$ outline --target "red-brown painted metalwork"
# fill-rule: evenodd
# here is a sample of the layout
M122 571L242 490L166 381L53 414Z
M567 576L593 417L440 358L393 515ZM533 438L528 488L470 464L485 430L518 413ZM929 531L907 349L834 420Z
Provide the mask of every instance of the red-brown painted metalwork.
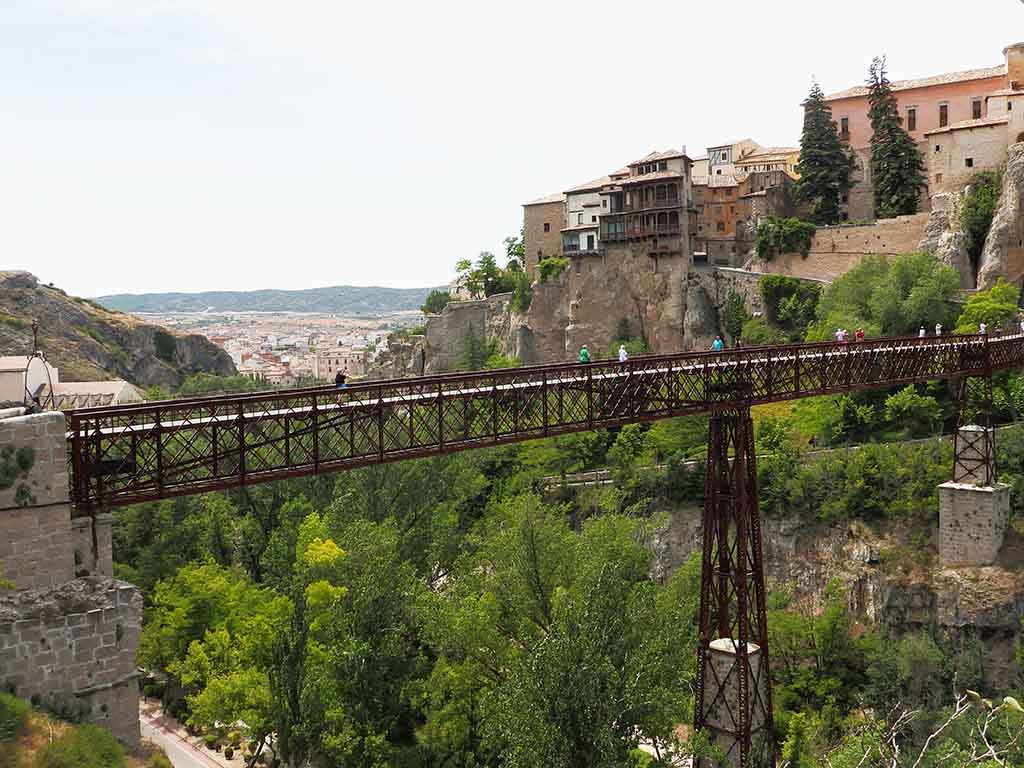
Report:
M152 500L575 432L695 413L727 410L737 405L728 385L742 382L748 405L959 376L986 376L992 371L1024 365L1024 335L989 340L978 336L950 336L939 339L889 338L857 343L827 343L638 357L624 363L600 361L587 365L557 364L359 384L344 390L317 388L179 400L79 410L68 413L73 502L78 513Z
M765 589L753 426L749 408L742 399L742 388L728 387L738 403L735 407L713 413L709 425L708 454L703 521L703 549L697 677L695 693L695 728L707 732L714 744L725 753L725 765L774 766L773 715L769 667Z

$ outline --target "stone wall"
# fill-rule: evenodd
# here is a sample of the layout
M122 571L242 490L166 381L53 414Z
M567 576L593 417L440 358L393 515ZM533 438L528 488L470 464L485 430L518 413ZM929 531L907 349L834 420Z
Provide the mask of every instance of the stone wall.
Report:
M561 231L566 225L565 202L562 195L556 195L555 199L545 202L524 204L523 238L525 265L529 274L535 278L537 265L540 259L562 255L562 240Z
M928 222L928 213L920 213L912 215L879 220L872 224L859 226L845 225L819 228L812 239L809 255L805 257L798 253L782 254L767 262L752 256L747 265L748 270L788 275L793 277L820 280L831 282L858 264L868 254L896 255L912 252L918 249Z
M107 727L126 744L133 745L139 741L138 704L138 686L136 680L136 656L141 628L142 596L136 588L124 582L87 578L70 581L58 587L17 592L0 598L0 685L18 696L74 721L88 721Z
M1009 519L1010 505L1010 487L1006 485L982 486L950 482L939 486L939 560L944 567L961 566L985 566L994 563L1002 546Z
M8 418L0 418L0 576L14 582L18 588L32 588L58 585L75 577L66 461L65 420L63 414L52 412L25 416L21 408L7 412Z
M503 343L509 333L511 294L495 294L486 299L450 302L439 315L428 316L425 324L424 369L427 375L457 370L466 340L471 334L486 340L497 340Z
M25 415L23 408L0 411L0 576L14 583L16 591L0 596L0 687L74 720L84 720L106 726L124 742L132 746L139 740L138 701L135 660L141 623L142 597L133 586L112 580L112 516L103 514L72 519L69 492L64 414L52 412Z

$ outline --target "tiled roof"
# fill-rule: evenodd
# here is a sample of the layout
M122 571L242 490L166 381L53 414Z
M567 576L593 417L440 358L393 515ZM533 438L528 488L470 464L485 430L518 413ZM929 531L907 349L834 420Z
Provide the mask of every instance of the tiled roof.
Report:
M558 192L559 193L554 193L541 198L536 199L523 204L524 206L528 206L555 203L564 201L564 193Z
M661 152L653 151L644 157L631 163L630 166L662 160L684 157L684 153L679 150L671 149Z
M581 184L566 190L565 194L569 194L590 191L595 191L600 189L611 181L611 176L607 175L583 184Z
M631 176L627 178L615 180L610 183L611 186L621 186L657 181L665 179L678 179L682 177L682 173L677 171L669 170L664 170L636 176Z
M763 163L768 161L789 159L800 151L798 148L772 148L762 151L756 152L736 160L734 164L741 165Z
M949 132L957 130L999 125L1009 123L1009 115L1004 115L1000 116L988 117L957 122L944 127L925 132L925 135L930 135Z
M899 91L998 77L1006 76L1006 68L1004 64L995 67L983 68L956 72L916 79L897 81L892 81L890 85L893 91ZM866 96L868 92L867 86L858 86L825 96L827 101L846 98Z
M1024 95L1024 90L1007 88L999 90L986 94L986 97L1000 97L1007 96Z

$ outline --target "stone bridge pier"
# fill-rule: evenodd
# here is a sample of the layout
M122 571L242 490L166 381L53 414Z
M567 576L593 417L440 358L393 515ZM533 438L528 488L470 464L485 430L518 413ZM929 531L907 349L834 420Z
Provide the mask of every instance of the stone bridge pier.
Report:
M111 515L73 518L69 501L65 418L61 412L27 414L19 408L0 410L0 578L9 583L0 592L0 688L69 718L104 725L130 747L139 741L136 656L141 628L142 596L134 586L112 579Z
M939 485L939 556L942 567L971 566L993 565L1002 546L1010 512L1010 486L998 482L996 475L994 430L990 427L971 424L959 427L955 436L955 448L953 481Z

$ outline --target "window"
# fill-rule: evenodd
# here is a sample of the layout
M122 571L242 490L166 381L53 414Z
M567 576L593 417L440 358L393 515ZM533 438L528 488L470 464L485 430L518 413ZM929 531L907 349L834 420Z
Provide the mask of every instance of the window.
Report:
M730 206L730 212L731 214L735 214L735 206Z
M936 184L941 184L943 179L943 175L942 173L938 173L935 177Z
M543 228L543 229L545 233L550 232L550 223L544 223Z
M541 258L543 255L542 249L538 249L537 254L538 258Z
M597 222L597 217L596 215L592 215L592 223L595 222Z
M602 207L607 207L607 201L606 199L602 199Z
M849 117L841 117L841 127L840 129L841 139L845 140L849 139Z
M982 116L982 103L980 99L972 99L972 119L980 119Z
M848 194L844 193L841 197L841 201L844 203L848 203Z
M722 172L721 169L716 169L716 175L721 175Z
M939 145L935 145L935 152L937 153L941 152L941 146Z
M725 223L722 221L718 221L716 227L717 231L722 232L726 231L725 230Z
M971 168L973 168L974 163L973 162L973 158L967 158L966 157L965 162L966 167Z
M939 127L944 127L948 125L948 104L939 104Z
M595 240L595 236L592 234L587 234L587 250L593 251L595 247L594 244Z
M583 215L582 213L578 213L577 224L582 224Z
M910 133L916 131L916 108L908 108L907 115L907 128Z
M1012 111L1012 101L1008 100L1007 103L1007 111Z

